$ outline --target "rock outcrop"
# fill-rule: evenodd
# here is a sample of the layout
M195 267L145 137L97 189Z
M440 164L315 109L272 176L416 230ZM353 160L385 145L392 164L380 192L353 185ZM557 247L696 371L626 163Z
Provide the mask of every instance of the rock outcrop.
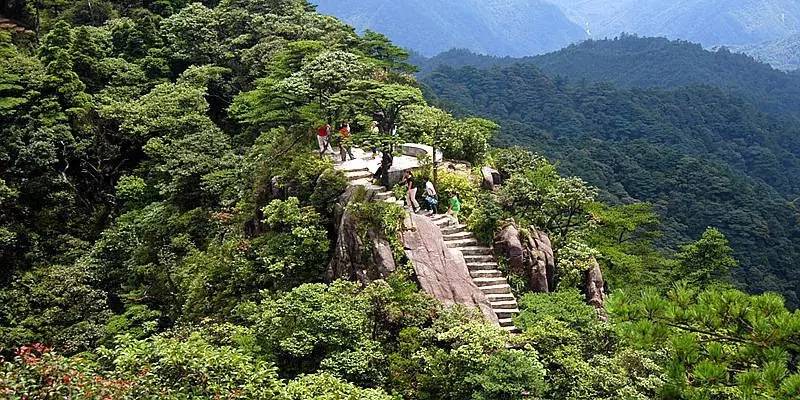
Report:
M592 258L590 268L585 271L584 276L584 292L586 296L587 303L595 307L599 318L605 322L608 318L607 314L604 308L604 302L606 297L605 290L605 284L600 266L596 259Z
M482 181L481 185L483 189L491 191L496 191L502 183L502 178L499 172L493 168L487 167L482 167L481 169Z
M366 236L359 235L359 221L346 209L346 205L359 189L357 186L349 186L345 192L340 198L336 208L337 229L334 253L327 270L326 277L329 282L338 279L356 280L366 285L373 281L386 278L397 268L389 241L382 233L372 229L366 229Z
M445 246L443 237L440 228L427 217L412 214L408 216L404 222L404 230L402 236L402 240L406 255L412 262L419 283L423 290L447 305L461 304L466 306L479 308L487 320L495 324L499 324L499 320L488 299L472 279L464 257L461 252L453 250Z
M550 239L545 233L532 227L527 236L522 236L515 223L509 222L494 236L495 251L508 260L510 269L514 274L525 277L531 290L537 292L549 292L554 287L555 271L555 260Z

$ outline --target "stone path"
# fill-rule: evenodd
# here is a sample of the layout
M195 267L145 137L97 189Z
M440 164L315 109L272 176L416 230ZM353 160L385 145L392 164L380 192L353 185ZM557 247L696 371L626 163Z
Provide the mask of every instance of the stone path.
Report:
M473 233L468 231L464 225L456 224L454 219L446 215L437 215L432 217L432 221L441 229L445 243L447 247L461 252L465 259L472 279L488 299L498 318L501 328L511 332L519 331L513 324L513 318L519 311L516 299L506 278L501 271L490 247L480 246ZM372 176L380 162L379 159L373 159L362 151L354 148L354 154L358 158L342 163L336 163L334 168L343 172L352 186L362 186L367 192L367 199L374 201L385 201L405 207L404 200L395 198L393 192L383 186L373 184ZM409 163L408 168L416 166Z

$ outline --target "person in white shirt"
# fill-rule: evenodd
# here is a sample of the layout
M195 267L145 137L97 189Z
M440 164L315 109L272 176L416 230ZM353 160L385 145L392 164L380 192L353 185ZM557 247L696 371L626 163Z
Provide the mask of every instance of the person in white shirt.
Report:
M431 215L435 215L438 214L438 199L436 190L433 183L427 178L425 185L425 199L432 213Z

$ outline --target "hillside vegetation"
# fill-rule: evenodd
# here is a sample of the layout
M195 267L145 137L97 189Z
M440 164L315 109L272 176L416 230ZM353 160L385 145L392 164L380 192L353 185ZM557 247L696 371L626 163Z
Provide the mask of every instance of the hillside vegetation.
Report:
M504 128L497 142L529 147L557 161L562 172L580 176L604 190L606 198L614 203L652 202L664 219L667 233L660 241L667 247L696 236L708 226L717 226L729 237L743 266L734 276L741 285L755 291L776 290L782 292L796 305L798 276L794 267L800 246L796 208L790 203L800 191L800 134L796 120L770 117L759 112L754 105L720 89L700 86L671 90L620 89L608 84L573 83L546 75L533 65L516 65L485 70L443 68L423 80L435 95L465 113L475 113L500 121Z

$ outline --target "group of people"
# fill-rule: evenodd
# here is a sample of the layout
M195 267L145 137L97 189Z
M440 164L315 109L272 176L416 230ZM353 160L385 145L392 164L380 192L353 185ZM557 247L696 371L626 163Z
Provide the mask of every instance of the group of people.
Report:
M347 161L348 155L352 161L355 157L352 152L351 128L349 122L343 122L335 133L333 132L333 128L330 124L326 124L318 128L317 134L317 138L320 154L321 158L329 148L333 152L332 142L338 147L340 155L342 161Z
M419 203L416 198L417 196L417 189L413 172L409 170L405 172L403 180L401 182L407 189L406 199L405 199L407 207L411 209L414 213L418 213L421 208ZM439 207L438 209L439 199L438 194L434 184L428 178L425 183L425 191L423 197L428 206L428 208L431 212L431 216L439 214ZM446 214L452 216L458 224L458 215L461 210L461 201L456 192L446 193L449 199L448 208Z
M347 156L352 160L356 159L352 152L351 128L349 122L342 122L335 134L332 127L329 123L319 127L317 131L317 139L321 158L324 157L327 150L333 151L332 144L338 147L342 162L347 161ZM407 194L405 199L407 207L417 214L421 208L417 198L417 190L412 170L405 171L404 177L401 183L406 186ZM439 215L439 198L434 184L428 179L425 183L425 192L423 197L432 215ZM458 215L461 210L461 202L457 193L447 193L449 200L447 214L458 220ZM372 133L377 133L378 129L378 123L376 120L371 128ZM373 158L378 150L373 147ZM396 126L391 133L395 134Z

